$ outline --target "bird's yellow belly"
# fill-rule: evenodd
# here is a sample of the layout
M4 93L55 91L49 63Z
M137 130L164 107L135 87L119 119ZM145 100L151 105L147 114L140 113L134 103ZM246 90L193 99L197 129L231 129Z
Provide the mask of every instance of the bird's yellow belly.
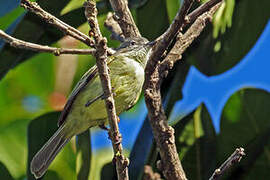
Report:
M116 107L117 115L130 108L135 104L138 99L140 95L144 80L144 69L139 65L141 64L128 59L120 65L114 64L110 64L110 75L113 93ZM107 114L104 100L100 98L91 104L90 106L86 107L85 104L96 97L101 95L103 91L101 85L100 80L97 75L85 88L78 96L75 100L72 107L67 119L66 123L71 123L70 127L73 127L74 135L82 132L90 127L99 125L107 122ZM130 66L127 68L124 66Z

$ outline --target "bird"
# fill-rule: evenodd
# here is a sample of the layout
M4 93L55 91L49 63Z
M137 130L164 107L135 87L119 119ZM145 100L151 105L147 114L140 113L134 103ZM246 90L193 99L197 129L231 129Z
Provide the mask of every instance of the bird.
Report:
M108 123L108 119L104 99L104 94L96 65L95 65L85 73L73 89L61 114L58 120L58 129L54 134L43 146L36 154L31 161L30 169L35 178L39 178L44 175L52 161L61 150L70 140L73 136L77 135L94 126L101 126ZM144 81L144 72L149 56L151 49L155 43L154 41L150 42L145 38L141 37L135 37L131 38L127 38L116 50L116 52L107 58L107 63L109 70L113 95L115 102L116 114L118 115L134 106L140 97Z

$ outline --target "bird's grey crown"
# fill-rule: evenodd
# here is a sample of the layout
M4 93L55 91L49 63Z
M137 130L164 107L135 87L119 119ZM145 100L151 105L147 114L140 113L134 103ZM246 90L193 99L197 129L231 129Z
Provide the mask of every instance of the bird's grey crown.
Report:
M149 42L146 38L140 37L134 37L130 38L124 39L126 40L122 43L121 44L116 50L119 50L125 48L140 46L142 46L148 43Z

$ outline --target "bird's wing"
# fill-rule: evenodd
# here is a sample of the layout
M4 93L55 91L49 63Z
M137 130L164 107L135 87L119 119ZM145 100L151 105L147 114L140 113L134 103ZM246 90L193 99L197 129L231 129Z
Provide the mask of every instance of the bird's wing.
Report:
M58 127L62 125L65 121L67 116L68 115L75 100L77 96L85 87L97 74L98 76L98 70L96 65L95 65L91 68L84 74L71 93L65 106L62 112L58 121ZM107 64L108 64L115 58L110 57L108 60ZM102 96L98 96L100 97L95 98L94 97L95 101L101 98L102 98ZM86 103L87 105L87 102Z

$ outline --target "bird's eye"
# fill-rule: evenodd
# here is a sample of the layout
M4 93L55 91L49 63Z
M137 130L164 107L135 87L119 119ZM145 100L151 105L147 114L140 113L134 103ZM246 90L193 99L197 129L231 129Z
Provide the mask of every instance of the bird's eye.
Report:
M132 44L130 45L135 45L137 43L134 41L129 42Z

